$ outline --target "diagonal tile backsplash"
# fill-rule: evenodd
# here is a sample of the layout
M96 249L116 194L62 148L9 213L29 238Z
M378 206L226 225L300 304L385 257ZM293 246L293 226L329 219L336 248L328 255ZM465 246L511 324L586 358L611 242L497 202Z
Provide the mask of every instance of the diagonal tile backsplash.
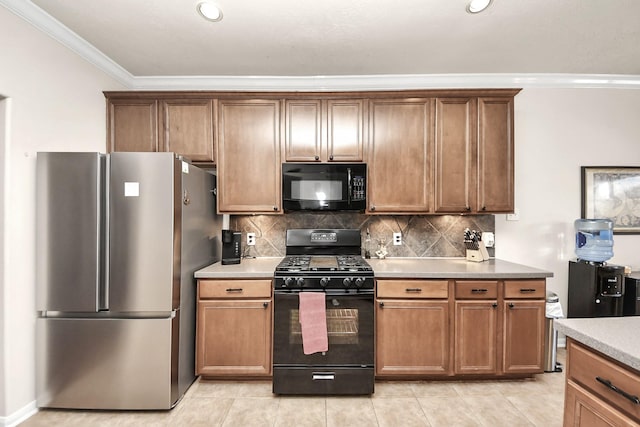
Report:
M389 257L465 257L465 249L462 241L465 228L483 231L495 232L495 219L493 215L368 215L357 213L335 212L318 213L302 212L294 212L281 215L233 215L230 220L230 227L243 233L243 245L246 256L285 256L285 234L287 229L294 228L356 228L361 230L363 246L367 229L370 231L372 243L371 252L375 252L379 241L384 241ZM256 246L246 247L246 232L256 232ZM402 232L403 244L399 246L393 246L392 237L394 232ZM493 248L488 248L491 257L494 253Z

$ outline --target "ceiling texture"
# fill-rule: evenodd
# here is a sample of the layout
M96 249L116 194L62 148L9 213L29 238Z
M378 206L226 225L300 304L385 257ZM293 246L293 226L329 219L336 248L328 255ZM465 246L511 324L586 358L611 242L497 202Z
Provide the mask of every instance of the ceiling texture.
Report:
M0 0L1 4L76 51L130 87L208 87L227 84L260 87L287 80L302 86L383 86L393 81L401 85L432 86L449 82L449 86L492 86L501 81L501 85L554 84L640 87L640 0L494 0L486 11L476 14L466 13L467 0L406 0L393 2L386 0L210 0L223 10L223 20L209 23L195 11L200 0Z

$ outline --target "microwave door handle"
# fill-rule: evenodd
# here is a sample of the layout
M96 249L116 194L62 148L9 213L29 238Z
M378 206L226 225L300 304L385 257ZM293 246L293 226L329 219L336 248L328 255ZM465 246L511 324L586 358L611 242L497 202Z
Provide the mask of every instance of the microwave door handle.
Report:
M352 185L351 172L351 168L347 168L348 180L348 202L349 206L351 204L352 192Z

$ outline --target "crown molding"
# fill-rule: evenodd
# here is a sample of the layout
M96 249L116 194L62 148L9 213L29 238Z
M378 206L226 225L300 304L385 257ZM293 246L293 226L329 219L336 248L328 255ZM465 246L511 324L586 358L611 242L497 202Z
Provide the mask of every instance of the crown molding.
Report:
M48 14L28 0L0 0L0 4L64 45L127 88L133 90L187 90L304 91L393 90L413 89L454 88L583 88L640 89L640 75L513 73L463 74L360 75L320 76L135 76Z
M640 89L640 76L612 75L531 74L504 74L427 74L405 75L311 76L179 76L163 77L145 76L133 77L130 89L141 90L236 90L259 91L324 91L379 90L430 89L446 88L454 89L487 88L611 88Z

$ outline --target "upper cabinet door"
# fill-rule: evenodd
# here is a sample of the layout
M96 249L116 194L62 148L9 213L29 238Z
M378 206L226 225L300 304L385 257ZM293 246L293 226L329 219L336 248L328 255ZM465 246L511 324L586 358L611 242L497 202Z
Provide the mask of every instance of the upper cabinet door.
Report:
M158 104L155 99L111 99L107 101L108 110L107 125L107 152L123 151L128 152L151 152L158 151L158 143L157 122Z
M477 175L478 187L477 212L484 213L514 212L514 140L513 97L480 97L478 101L478 170Z
M213 126L214 103L213 99L173 99L161 101L161 119L160 146L162 151L170 151L180 154L193 161L215 163L214 151Z
M368 188L369 213L388 213L429 212L431 206L432 154L431 142L433 131L433 99L411 98L413 99L381 99L371 100L369 106L369 141L367 157L369 175Z
M281 213L281 183L280 124L280 100L220 100L218 115L218 156L217 160L218 182L218 210L222 213Z
M477 102L476 98L437 98L436 103L435 148L435 183L434 187L435 203L434 212L441 213L470 212L475 205L476 195L476 182L475 178L476 168L476 148Z
M328 155L327 160L332 161L359 162L363 161L364 121L365 116L364 111L364 100L327 100L327 145Z
M364 120L364 100L334 99L327 100L311 99L285 100L285 160L291 162L363 162Z
M322 127L321 100L303 100L289 100L285 101L285 153L286 161L314 162L323 160L322 145L322 134L321 129Z

